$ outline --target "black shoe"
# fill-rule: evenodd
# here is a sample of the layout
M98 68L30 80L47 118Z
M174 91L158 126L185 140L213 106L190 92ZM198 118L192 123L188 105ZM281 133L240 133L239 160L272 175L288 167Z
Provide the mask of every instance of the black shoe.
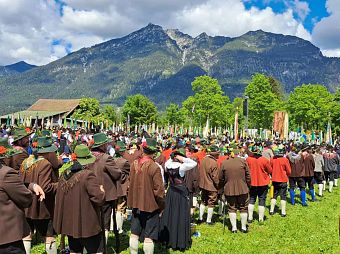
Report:
M234 234L237 233L237 230L232 230L233 235Z
M245 229L241 229L241 232L244 233L248 233L248 229L244 230Z
M215 224L212 222L206 222L206 224L211 226Z
M281 214L281 217L286 217L286 214Z
M249 220L248 218L247 222L250 224L254 221L253 220Z
M274 215L274 212L269 212L270 215Z
M202 224L203 222L203 220L198 219L197 222L197 224Z

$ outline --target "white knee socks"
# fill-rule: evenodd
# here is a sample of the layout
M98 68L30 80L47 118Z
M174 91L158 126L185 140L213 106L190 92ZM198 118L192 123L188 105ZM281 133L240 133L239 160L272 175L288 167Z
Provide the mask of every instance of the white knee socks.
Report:
M109 235L109 231L107 230L105 230L105 239L107 245Z
M225 205L224 201L220 200L218 201L219 205L218 215L219 213L219 215L223 215L223 210Z
M124 218L122 213L121 212L117 212L116 215L117 229L119 233L119 234L123 233L123 226Z
M199 220L203 221L201 220L203 220L203 216L205 211L205 205L202 203L201 202L199 209Z
M334 186L337 187L338 185L338 179L334 179Z
M247 213L240 213L241 222L241 226L242 230L247 230Z
M318 184L319 197L320 196L324 195L323 194L323 184Z
M281 200L281 215L286 215L286 201L285 200Z
M232 231L236 231L237 229L236 217L236 213L229 213L229 216L230 222L232 226Z
M271 199L271 201L270 212L273 213L275 208L276 203L276 199Z
M252 221L253 219L254 205L255 204L249 204L248 207L248 220Z
M211 223L213 214L213 208L212 207L208 207L208 211L207 218L206 222L209 223Z
M329 181L329 192L332 192L334 182L333 181Z
M31 240L23 240L23 242L26 254L30 254L31 252Z
M259 222L263 222L264 221L264 217L265 207L263 206L258 206L259 218Z
M327 190L326 189L326 181L323 181L323 191Z
M145 254L153 254L154 252L154 243L151 241L144 241L143 249Z
M45 243L45 249L47 254L57 254L57 246L55 241L54 241L50 243Z
M129 245L130 249L130 253L133 254L138 254L138 246L139 242L138 241L138 237L134 236L130 236Z

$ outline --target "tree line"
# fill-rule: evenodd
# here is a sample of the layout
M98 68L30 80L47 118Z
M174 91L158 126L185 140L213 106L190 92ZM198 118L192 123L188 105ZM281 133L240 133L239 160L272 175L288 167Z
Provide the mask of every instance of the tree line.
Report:
M302 128L306 130L326 130L328 121L330 120L334 131L340 134L340 88L337 88L335 93L329 92L325 86L318 84L304 84L297 87L289 94L285 93L281 83L272 77L257 73L253 76L242 97L237 97L232 101L224 93L218 80L206 75L197 77L192 83L192 88L194 95L190 96L179 105L171 103L166 107L165 111L158 111L156 105L144 95L138 94L127 97L123 106L119 108L108 105L101 107L99 101L94 98L82 98L79 106L75 111L72 117L98 124L104 122L109 125L123 123L131 126L155 123L159 126L173 126L195 127L204 126L208 118L211 127L222 128L233 125L236 111L239 115L239 125L244 127L245 121L243 106L244 98L248 97L248 128L265 129L271 129L274 111L288 111L291 130Z

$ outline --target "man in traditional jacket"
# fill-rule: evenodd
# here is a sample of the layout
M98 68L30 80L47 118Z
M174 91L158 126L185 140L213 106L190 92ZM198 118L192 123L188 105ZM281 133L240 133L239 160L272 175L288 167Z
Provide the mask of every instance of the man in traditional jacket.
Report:
M104 215L104 222L106 242L108 238L108 233L110 229L111 219L112 212L115 211L115 202L119 197L123 195L122 188L120 182L122 172L121 171L112 157L106 153L107 151L107 147L112 141L103 133L96 133L93 137L94 143L91 148L94 156L97 158L93 166L96 176L99 178L100 184L104 186L105 194L105 203L102 207L102 211Z
M228 160L224 160L221 165L220 177L220 184L223 188L223 193L226 197L226 199L228 206L228 211L233 233L237 233L237 217L236 213L239 209L241 220L241 232L246 233L248 232L246 222L247 224L247 214L249 202L249 188L251 183L251 179L248 165L244 159L237 157L239 150L235 149L233 152L234 156L231 156Z
M307 186L308 184L309 191L312 199L310 200L313 202L317 199L315 198L314 183L314 175L315 163L314 158L312 154L312 151L310 146L308 146L303 150L302 154L303 158L304 169L304 175L303 177L306 184Z
M101 234L102 230L100 222L99 208L105 201L105 193L103 188L96 177L92 168L96 159L91 153L87 146L82 144L75 147L75 155L74 161L69 164L69 167L65 168L61 175L58 185L53 225L57 233L67 235L71 253L83 253L84 247L88 253L103 253L104 240Z
M27 221L31 229L31 235L24 238L24 244L27 252L29 253L33 233L35 229L45 238L46 254L57 254L57 247L54 235L53 224L52 220L54 211L55 200L55 196L57 185L57 177L50 162L37 154L52 153L57 151L57 147L50 143L45 138L47 137L43 137L38 140L37 146L33 154L24 160L20 168L20 173L22 181L27 184L36 183L41 186L46 196L45 200L41 202L34 196L32 204L25 212Z
M46 197L41 187L34 183L30 183L27 188L22 182L18 174L18 171L4 165L0 163L0 236L0 254L16 253L21 254L26 254L22 239L31 233L25 218L25 214L24 209L30 206L33 198L32 193L33 192L37 195L39 200L41 201ZM5 158L6 151L2 150L0 153L0 159Z
M127 206L127 195L129 184L130 164L127 160L122 157L122 155L126 150L126 146L124 142L122 141L117 141L115 148L116 152L115 153L115 161L118 167L121 171L122 172L121 179L122 195L118 198L117 203L117 210L116 215L117 229L120 234L123 233L123 224Z
M300 195L301 201L303 206L307 206L306 199L306 193L305 189L306 187L305 182L303 177L304 175L304 167L303 158L301 154L300 149L299 147L293 147L291 152L287 154L287 158L289 159L292 171L291 170L291 174L289 177L289 188L291 204L295 206L295 190L296 186L298 186L300 190Z
M256 149L246 160L248 164L250 169L251 179L250 196L250 200L248 208L248 221L252 223L255 203L257 198L259 199L258 207L259 221L262 224L264 220L265 207L266 199L268 191L268 186L270 179L270 175L272 172L272 168L268 159L262 156L260 149Z
M21 128L17 128L13 130L13 140L12 144L13 148L15 151L12 155L8 157L3 159L3 163L8 166L14 169L19 171L21 165L24 160L28 157L29 137L31 133L28 129L26 130Z
M154 245L153 241L158 239L159 229L159 217L164 208L164 201L165 191L161 172L158 165L154 162L153 157L158 150L156 140L147 137L143 145L143 152L142 157L132 163L130 171L130 185L128 195L128 206L132 208L131 232L130 241L130 250L131 254L137 254L139 240L144 241L144 253L151 254L154 252Z
M281 213L281 216L284 217L286 216L286 200L288 185L287 186L288 178L291 173L291 167L288 159L284 157L285 152L284 148L280 150L275 150L273 159L271 160L272 172L272 184L274 188L274 195L271 201L270 214L273 216L277 198L280 194Z
M201 196L202 202L200 205L199 222L203 221L203 217L206 205L208 207L208 212L206 220L207 224L212 224L212 219L214 206L216 205L219 180L219 169L217 161L219 154L219 148L215 145L211 145L208 149L208 154L202 160L199 167L199 175L200 177L199 186L201 190Z

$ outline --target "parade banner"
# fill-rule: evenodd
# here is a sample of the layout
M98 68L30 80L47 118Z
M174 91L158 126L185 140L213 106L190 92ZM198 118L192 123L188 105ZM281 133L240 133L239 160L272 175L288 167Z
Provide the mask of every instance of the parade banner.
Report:
M281 139L288 139L288 134L289 124L288 113L284 111L275 111L274 114L273 127L273 131L279 133L280 140Z

